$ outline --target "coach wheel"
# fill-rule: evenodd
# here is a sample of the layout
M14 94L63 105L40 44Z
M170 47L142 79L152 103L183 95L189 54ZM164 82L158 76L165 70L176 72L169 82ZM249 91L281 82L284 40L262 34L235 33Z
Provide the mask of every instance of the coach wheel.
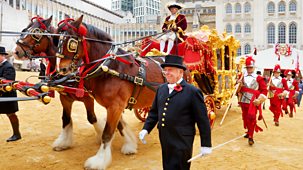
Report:
M146 108L136 109L134 110L135 114L135 115L140 121L145 122L146 119L148 115L149 109L150 111L150 107L144 107Z

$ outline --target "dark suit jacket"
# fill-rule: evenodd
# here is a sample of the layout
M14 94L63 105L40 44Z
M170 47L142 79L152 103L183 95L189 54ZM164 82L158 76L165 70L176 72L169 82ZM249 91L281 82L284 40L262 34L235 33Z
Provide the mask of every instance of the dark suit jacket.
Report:
M16 74L14 67L7 61L6 61L2 64L0 64L0 77L9 80L15 80ZM14 113L18 111L18 103L16 102L0 102L0 114L3 113ZM0 91L0 97L17 97L17 95L16 91L13 90L12 92L4 92Z
M44 63L40 63L40 69L39 76L45 76L46 74L45 75L46 67ZM43 77L39 77L39 79L46 79Z
M190 165L187 161L192 155L192 147L195 134L195 123L197 123L200 133L201 146L211 147L211 131L207 112L202 93L199 89L187 83L183 80L181 83L182 91L178 92L174 90L170 95L167 84L161 85L158 90L151 109L144 125L143 129L145 129L150 133L157 123L158 123L159 134L162 150L163 168L168 170L189 169Z

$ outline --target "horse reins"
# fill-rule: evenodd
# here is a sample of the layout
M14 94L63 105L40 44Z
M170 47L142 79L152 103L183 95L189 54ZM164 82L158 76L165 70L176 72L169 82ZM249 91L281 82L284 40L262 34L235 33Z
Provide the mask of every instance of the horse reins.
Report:
M23 51L25 55L31 59L33 57L30 53L30 51L31 51L36 54L37 52L35 50L36 47L40 46L40 40L41 40L43 35L39 35L39 33L49 33L46 26L41 20L45 20L41 17L37 17L39 16L31 18L33 19L31 19L32 24L34 20L36 20L40 23L39 28L35 28L31 30L30 31L32 39L36 40L34 45L31 45L25 42L21 39L18 39L16 42ZM31 27L29 24L29 27L25 29L25 31L29 31L30 26ZM24 49L24 47L28 47L30 49L26 50ZM51 37L47 36L48 39ZM23 33L22 35L24 35Z

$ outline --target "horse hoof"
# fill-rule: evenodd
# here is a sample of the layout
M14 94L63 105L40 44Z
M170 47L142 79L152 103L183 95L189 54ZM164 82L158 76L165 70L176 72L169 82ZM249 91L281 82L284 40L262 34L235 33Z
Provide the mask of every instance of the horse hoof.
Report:
M105 161L96 156L92 156L94 157L90 157L85 163L84 168L86 170L104 170L106 169L104 165L101 164Z
M121 149L121 152L126 155L129 155L137 153L137 146L136 146L133 144L124 144Z

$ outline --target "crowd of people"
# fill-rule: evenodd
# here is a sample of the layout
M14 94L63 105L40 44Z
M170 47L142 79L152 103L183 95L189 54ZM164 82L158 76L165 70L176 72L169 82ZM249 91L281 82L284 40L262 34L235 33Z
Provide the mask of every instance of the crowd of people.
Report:
M239 73L238 83L241 83L241 87L238 94L239 99L239 103L241 107L242 111L242 116L244 129L247 129L246 134L244 137L248 139L249 146L254 144L253 136L254 132L263 131L263 129L257 125L258 120L263 120L261 105L265 102L266 98L270 100L270 104L269 109L273 114L273 121L275 126L279 126L279 121L281 116L288 114L291 119L296 111L296 104L300 106L302 95L302 80L297 81L294 77L292 70L284 70L284 78L281 77L282 71L281 67L277 64L273 69L271 77L269 79L265 79L260 73L254 72L255 66L255 60L251 56L246 58L245 65L246 72L243 75Z

